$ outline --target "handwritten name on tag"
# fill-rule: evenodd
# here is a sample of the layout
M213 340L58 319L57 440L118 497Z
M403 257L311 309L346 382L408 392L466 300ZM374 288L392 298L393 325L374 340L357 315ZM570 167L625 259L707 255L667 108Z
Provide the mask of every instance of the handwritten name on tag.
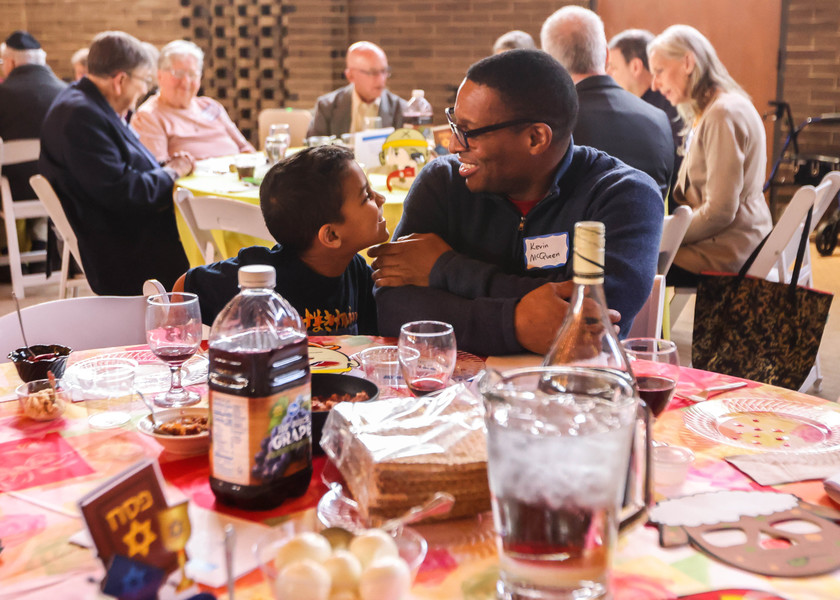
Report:
M568 232L558 234L550 234L525 238L523 242L524 246L526 265L527 269L543 269L559 267L565 265L568 259L569 248L568 241Z

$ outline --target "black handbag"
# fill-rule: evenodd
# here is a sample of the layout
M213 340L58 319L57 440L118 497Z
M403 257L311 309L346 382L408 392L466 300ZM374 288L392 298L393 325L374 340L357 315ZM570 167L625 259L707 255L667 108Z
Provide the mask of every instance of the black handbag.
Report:
M692 367L727 374L796 390L802 386L814 365L828 315L833 295L797 285L808 241L812 212L810 208L805 222L790 283L776 282L746 276L767 238L755 249L738 274L705 274L701 276L697 289L692 346Z

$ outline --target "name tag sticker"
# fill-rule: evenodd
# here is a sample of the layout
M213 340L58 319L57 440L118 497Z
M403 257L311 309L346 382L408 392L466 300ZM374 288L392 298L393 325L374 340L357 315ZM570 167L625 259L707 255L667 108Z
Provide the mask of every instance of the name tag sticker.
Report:
M560 233L524 238L524 246L526 265L527 269L543 269L559 267L567 263L569 250L568 239L568 233Z

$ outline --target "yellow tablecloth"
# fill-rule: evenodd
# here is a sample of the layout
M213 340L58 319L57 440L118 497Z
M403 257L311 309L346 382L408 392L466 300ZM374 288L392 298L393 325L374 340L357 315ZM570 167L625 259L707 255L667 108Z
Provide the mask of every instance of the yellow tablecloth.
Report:
M196 196L219 196L259 205L259 186L252 183L240 181L237 174L230 172L228 166L235 161L236 157L223 157L198 162L195 173L177 180L176 186L190 191ZM385 196L386 200L383 210L389 232L393 232L402 215L402 206L407 192L403 190L387 191L386 176L379 174L371 174L369 178L373 188ZM273 242L261 240L248 236L229 232L213 231L214 237L226 259L235 256L241 248L253 245L273 246ZM176 211L177 223L183 245L191 266L197 266L204 263L201 253L180 212ZM266 172L263 166L262 173Z

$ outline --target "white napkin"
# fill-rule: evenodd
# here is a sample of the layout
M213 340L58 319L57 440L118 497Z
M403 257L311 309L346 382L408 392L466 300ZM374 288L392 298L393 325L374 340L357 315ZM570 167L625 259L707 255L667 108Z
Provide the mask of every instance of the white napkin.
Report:
M840 450L825 452L777 453L767 453L731 456L724 459L762 485L774 485L809 480L823 480L836 474L840 471Z

